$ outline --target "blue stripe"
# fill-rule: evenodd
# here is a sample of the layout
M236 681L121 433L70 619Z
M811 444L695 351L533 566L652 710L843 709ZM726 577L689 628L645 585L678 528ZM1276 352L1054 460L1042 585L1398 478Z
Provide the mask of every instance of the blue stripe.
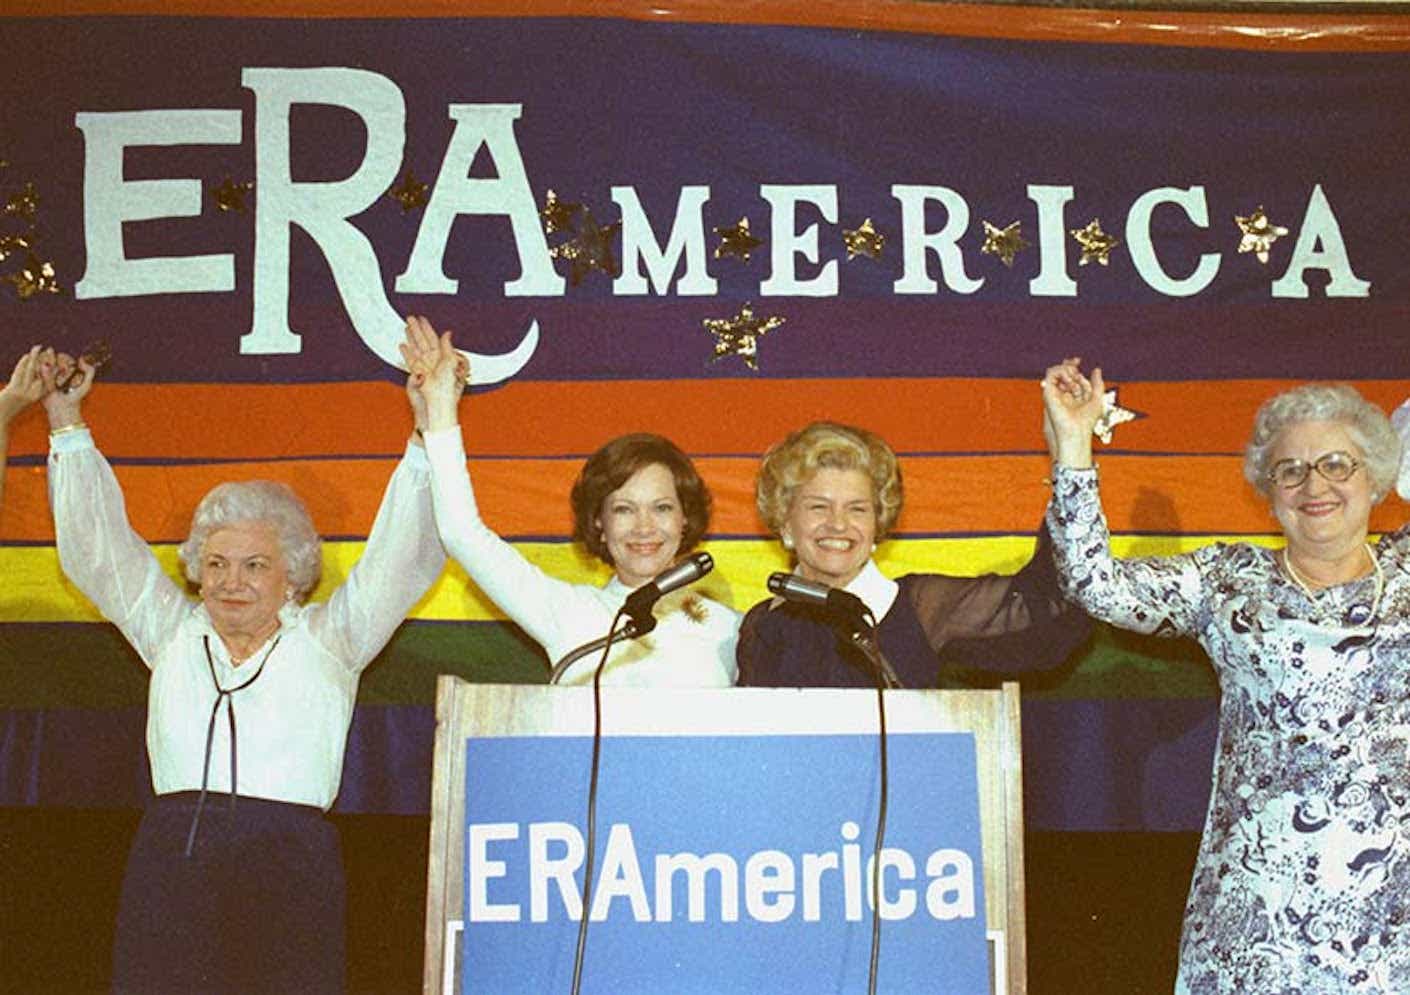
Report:
M1201 827L1207 802L1217 708L1211 699L1025 701L1023 705L1025 812L1028 829L1038 831L1194 831ZM0 709L0 807L121 807L142 805L150 792L144 745L144 709L87 710L81 709ZM352 813L426 814L429 804L435 723L433 707L425 705L358 705L349 734L341 790L334 811Z

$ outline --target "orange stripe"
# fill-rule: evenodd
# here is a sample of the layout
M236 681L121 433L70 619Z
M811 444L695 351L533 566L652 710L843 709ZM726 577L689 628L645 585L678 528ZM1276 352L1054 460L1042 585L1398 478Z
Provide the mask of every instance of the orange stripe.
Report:
M286 457L387 454L400 452L413 425L404 390L389 383L350 382L329 384L99 384L84 404L84 416L107 455L114 458L240 460ZM34 454L48 451L43 419L37 412L17 425L12 434L12 454Z
M1142 413L1145 417L1115 429L1112 447L1125 451L1165 453L1241 453L1248 441L1259 405L1275 395L1305 381L1296 380L1218 380L1187 382L1139 382L1107 384L1118 388L1118 401L1124 406ZM1389 413L1410 395L1410 380L1357 381L1352 384L1367 399Z
M2 16L149 15L316 18L517 17L593 17L650 21L811 26L1055 42L1095 42L1240 49L1320 51L1383 51L1410 48L1410 18L1397 14L1334 14L1101 10L909 2L902 0L755 0L746 4L706 0L679 0L668 7L631 0L405 0L392 6L378 0L209 0L185 4L175 12L167 0L9 0Z
M1040 401L1036 375L1031 379L898 378L892 379L517 382L465 400L461 414L470 453L511 456L585 456L611 437L629 431L653 431L670 436L689 453L756 455L803 423L823 417L870 427L901 453L1040 452ZM259 460L335 456L383 456L400 451L412 424L402 389L387 383L268 385L102 385L85 404L85 416L109 457L127 459ZM1113 445L1123 451L1167 453L1235 453L1243 450L1258 404L1296 381L1241 380L1119 383L1118 400L1146 417L1117 428ZM12 454L39 455L48 450L42 416L36 410L14 427ZM1410 380L1357 382L1364 395L1388 410L1410 395Z
M117 472L136 531L154 541L173 541L185 536L191 513L202 494L221 480L265 477L288 482L306 499L319 531L328 536L366 536L393 464L391 460L312 461L160 467L119 465ZM1279 530L1264 501L1244 483L1238 456L1159 457L1110 455L1102 459L1105 504L1114 531L1165 534L1272 533ZM1036 530L1048 497L1046 456L915 457L902 459L907 501L896 531L909 534L1030 533ZM471 464L483 516L491 526L508 536L566 537L572 529L567 497L578 468L577 461L476 460ZM764 532L754 509L753 490L757 460L751 457L699 459L698 466L716 498L712 531L727 535L757 536ZM0 538L12 541L52 542L42 468L10 468L5 507L0 518ZM1393 500L1376 509L1371 522L1374 532L1395 529L1404 518L1404 506Z

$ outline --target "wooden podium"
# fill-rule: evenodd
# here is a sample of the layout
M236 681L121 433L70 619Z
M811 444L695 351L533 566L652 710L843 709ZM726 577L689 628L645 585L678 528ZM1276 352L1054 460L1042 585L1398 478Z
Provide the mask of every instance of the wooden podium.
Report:
M593 730L592 688L474 684L442 675L437 688L437 725L432 791L423 992L450 995L456 991L454 953L464 915L466 740L478 737L591 737ZM886 720L889 734L965 732L974 734L983 856L984 920L991 951L991 985L995 995L1027 995L1019 693L1015 683L994 691L886 691ZM875 734L879 725L874 690L741 688L712 690L603 688L603 736L747 736L837 734Z

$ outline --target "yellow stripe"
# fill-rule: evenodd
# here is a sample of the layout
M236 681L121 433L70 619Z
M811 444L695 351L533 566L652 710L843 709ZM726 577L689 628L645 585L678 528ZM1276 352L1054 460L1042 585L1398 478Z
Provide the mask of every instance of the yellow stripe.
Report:
M3 622L94 622L103 621L91 604L62 576L53 547L0 547L0 618ZM1027 561L1034 547L1033 536L1003 536L982 538L893 540L882 545L877 556L879 567L890 577L916 571L968 576L990 572L1013 573ZM698 586L701 591L742 611L767 596L766 581L770 573L791 568L784 550L773 540L727 540L708 543L704 547L716 559L716 570ZM416 619L458 621L501 620L505 616L468 580L459 565L453 562L409 616ZM572 582L602 584L610 575L606 567L588 559L574 546L564 543L524 542L515 544L522 554L549 574ZM1163 555L1185 552L1217 540L1281 546L1281 536L1116 536L1113 543L1118 556ZM313 598L324 599L344 578L363 550L363 541L325 542L323 580ZM153 546L159 561L173 577L180 580L175 545Z

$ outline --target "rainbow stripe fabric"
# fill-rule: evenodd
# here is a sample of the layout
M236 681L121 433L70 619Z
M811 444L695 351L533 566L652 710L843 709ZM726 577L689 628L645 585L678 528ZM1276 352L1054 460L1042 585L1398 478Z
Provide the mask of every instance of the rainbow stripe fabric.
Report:
M568 490L584 456L621 431L661 431L693 455L715 494L710 591L742 610L765 596L763 578L788 562L753 510L753 473L766 446L815 417L864 424L902 454L906 508L878 558L887 573L1013 571L1029 556L1048 494L1037 382L1047 364L1074 353L1101 365L1136 418L1100 454L1105 502L1122 554L1168 553L1224 537L1276 542L1276 522L1241 478L1240 453L1258 403L1303 379L1347 379L1388 409L1410 394L1410 116L1410 17L1129 14L893 2L640 5L536 0L508 5L416 0L396 7L340 0L160 4L21 0L0 18L6 98L0 105L0 196L10 199L0 236L25 235L0 264L0 339L13 357L34 340L76 349L105 337L116 358L85 414L123 483L133 523L170 565L199 495L224 478L284 479L304 495L327 542L324 592L354 563L411 422L397 372L386 360L399 315L422 312L486 360L461 415L484 519L557 576L588 580L605 575L569 542ZM44 432L37 414L15 427L0 540L0 805L126 805L142 798L143 668L58 570L43 480ZM1198 648L1102 630L1063 672L1025 686L1028 821L1038 829L1195 829L1203 816L1217 687ZM340 808L421 812L428 796L433 675L451 671L472 680L544 680L538 651L451 567L364 678ZM751 347L705 326L739 317L783 318ZM567 229L545 233L539 213L549 194L581 210ZM1007 266L984 226L1019 223L1023 245ZM884 239L879 255L849 254L845 237L868 219ZM715 232L746 220L758 243L746 259ZM1373 513L1374 530L1398 528L1405 510L1394 497ZM1117 242L1102 254L1072 237L1092 224ZM62 295L33 284L39 262L51 262Z

